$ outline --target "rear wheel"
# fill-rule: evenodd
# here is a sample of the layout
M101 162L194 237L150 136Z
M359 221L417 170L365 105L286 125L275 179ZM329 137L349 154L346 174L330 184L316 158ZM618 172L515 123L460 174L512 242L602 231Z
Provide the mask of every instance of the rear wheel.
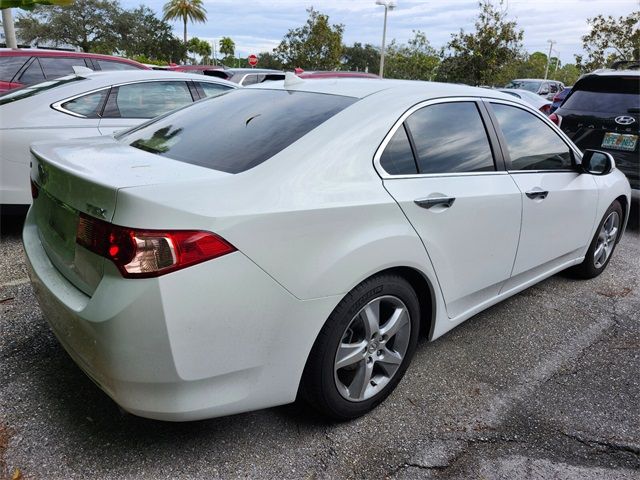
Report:
M404 374L415 351L419 330L419 304L417 296L409 283L400 276L383 274L371 278L357 286L338 305L319 334L308 360L303 377L301 394L308 402L327 416L337 420L348 420L365 414L384 400L394 389Z
M623 211L620 204L616 199L607 210L600 223L583 262L572 269L572 272L578 277L587 279L596 277L605 269L610 260L620 235L623 222Z

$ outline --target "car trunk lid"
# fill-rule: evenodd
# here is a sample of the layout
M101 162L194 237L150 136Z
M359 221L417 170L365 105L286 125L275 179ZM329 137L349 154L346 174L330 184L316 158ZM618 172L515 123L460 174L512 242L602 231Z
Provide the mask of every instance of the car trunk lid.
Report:
M77 244L76 235L83 216L88 216L109 222L114 218L118 191L123 188L188 180L201 180L208 177L217 178L228 174L174 161L121 144L110 137L59 143L36 144L32 149L31 175L34 188L33 214L38 228L41 243L53 265L75 286L88 295L92 295L104 274L104 258Z

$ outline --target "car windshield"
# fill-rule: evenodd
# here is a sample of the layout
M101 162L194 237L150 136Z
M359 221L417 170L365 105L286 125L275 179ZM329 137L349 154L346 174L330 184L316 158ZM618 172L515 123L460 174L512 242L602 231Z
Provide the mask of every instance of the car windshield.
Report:
M535 93L537 93L540 87L542 82L538 81L514 80L506 84L505 88L523 89Z
M563 109L597 112L607 112L620 114L629 113L640 113L640 82L637 76L595 76L585 77L574 86L571 93L562 105Z
M330 118L355 102L357 98L317 93L259 89L238 89L197 103L192 106L165 115L119 135L117 139L139 149L184 162L230 173L239 173L254 167L275 155Z
M2 105L24 99L63 85L86 79L79 76L72 76L44 82L10 91L0 96L0 105Z

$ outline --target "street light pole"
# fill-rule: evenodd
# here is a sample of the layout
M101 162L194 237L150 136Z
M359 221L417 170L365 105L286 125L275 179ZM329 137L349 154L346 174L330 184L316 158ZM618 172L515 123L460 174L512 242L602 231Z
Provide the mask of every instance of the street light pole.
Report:
M548 57L546 66L545 71L544 79L546 80L548 78L548 74L551 57L552 49L554 43L556 43L556 42L552 40L548 40L548 41L550 44Z
M384 15L384 21L382 42L380 64L380 69L379 73L380 77L384 77L384 70L385 50L386 36L387 18L388 10L392 10L396 6L396 2L393 0L376 0L376 4L379 5L384 6L385 10Z

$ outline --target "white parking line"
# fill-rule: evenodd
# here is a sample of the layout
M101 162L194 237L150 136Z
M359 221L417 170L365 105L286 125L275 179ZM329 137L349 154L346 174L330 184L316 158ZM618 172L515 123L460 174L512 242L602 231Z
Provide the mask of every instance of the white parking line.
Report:
M22 278L3 283L0 283L0 288L7 287L22 285L30 282L29 278L24 277L26 278Z

